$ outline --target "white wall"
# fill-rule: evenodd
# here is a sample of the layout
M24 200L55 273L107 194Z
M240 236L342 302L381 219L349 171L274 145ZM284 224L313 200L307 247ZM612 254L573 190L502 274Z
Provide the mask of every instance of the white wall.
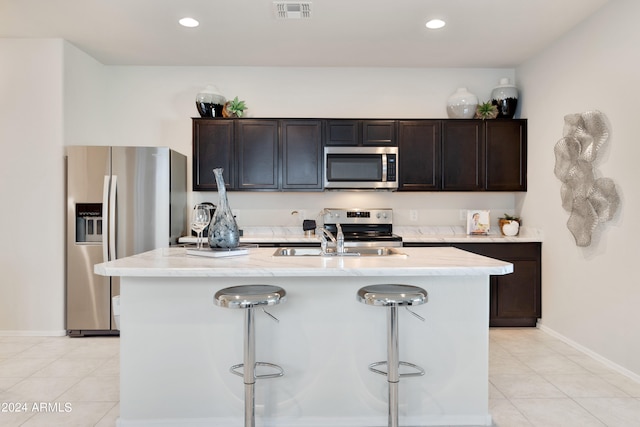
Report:
M529 117L529 191L518 201L527 224L544 229L542 292L542 325L640 376L640 281L632 268L638 262L640 231L635 219L640 209L638 194L640 147L638 140L638 99L637 71L640 64L638 49L640 34L636 19L640 14L640 3L635 0L615 0L554 45L517 69L518 80L524 100L523 115ZM614 179L622 199L621 210L614 220L600 226L591 245L585 248L577 247L566 225L569 214L562 209L560 199L560 182L554 175L554 145L563 135L564 115L594 110L601 110L609 118L611 129L609 145L597 167L600 175Z
M4 334L43 333L61 333L64 328L64 290L62 285L64 276L64 228L63 113L63 40L6 40L0 39L0 143L3 151L0 157L0 193L2 201L0 212L0 226L2 242L0 246L0 327Z
M106 113L108 109L107 96L111 88L107 76L107 69L100 63L70 43L64 42L64 145L110 145L110 139L108 133L111 126L109 119Z
M109 97L110 143L117 145L159 145L168 146L191 156L191 117L198 116L194 97L206 84L215 84L227 98L239 97L248 103L247 117L321 117L412 118L446 118L446 101L458 86L465 86L482 100L488 100L492 89L504 75L514 80L513 69L458 69L318 68L226 67L108 67ZM300 225L304 216L290 216L293 210L305 210L306 218L313 218L325 207L394 207L397 225L419 225L465 224L464 220L459 220L459 209L489 209L495 212L494 219L504 212L514 213L514 197L512 193L484 195L469 193L372 194L352 193L236 193L229 193L229 199L240 226L277 225ZM188 203L217 200L217 192L195 192ZM409 209L419 210L419 222L409 222ZM191 164L188 165L189 185L191 189Z

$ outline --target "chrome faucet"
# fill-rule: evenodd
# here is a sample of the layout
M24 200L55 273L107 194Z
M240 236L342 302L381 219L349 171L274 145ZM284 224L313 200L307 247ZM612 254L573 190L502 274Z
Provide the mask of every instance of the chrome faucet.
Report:
M337 241L336 239L330 231L323 227L318 227L317 231L318 230L321 241L321 250L323 254L327 254L327 250L328 244L327 237L334 243L337 245Z
M318 227L317 231L318 230L321 241L321 249L323 254L327 256L327 251L328 243L327 238L336 245L336 254L344 254L344 237L341 226L340 224L337 224L337 237L333 235L330 231L323 227Z

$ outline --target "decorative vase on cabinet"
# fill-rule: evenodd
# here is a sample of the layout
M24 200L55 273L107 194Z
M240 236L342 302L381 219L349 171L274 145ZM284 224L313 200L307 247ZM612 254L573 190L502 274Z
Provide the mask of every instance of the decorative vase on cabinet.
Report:
M196 95L196 106L201 117L222 117L222 111L226 100L224 96L220 94L218 89L214 85L209 85Z
M209 226L209 231L208 240L210 248L236 248L239 244L239 229L228 203L226 189L222 172L223 168L217 168L212 170L215 175L219 198L219 201L212 220Z
M491 103L497 106L498 110L498 118L513 118L514 116L518 101L518 92L516 87L512 84L510 82L509 78L502 78L499 85L492 90L491 97Z
M478 100L477 96L469 92L467 88L461 87L455 93L449 97L447 104L447 113L449 118L466 119L470 119L474 117L478 104Z

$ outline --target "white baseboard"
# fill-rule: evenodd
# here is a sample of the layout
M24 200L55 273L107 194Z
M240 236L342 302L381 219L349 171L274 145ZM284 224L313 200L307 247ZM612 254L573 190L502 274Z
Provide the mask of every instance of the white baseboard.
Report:
M378 427L387 426L386 415L376 417L352 417L348 418L332 417L293 419L282 418L269 420L263 423L261 419L256 419L256 426L276 425L280 427L350 427L359 426ZM116 423L116 427L227 427L233 425L240 425L242 421L241 414L239 418L205 418L158 420L124 420L119 418ZM451 426L492 426L492 419L490 415L460 415L436 416L426 418L422 417L400 417L401 424L410 427Z
M623 367L593 351L572 340L539 322L537 324L537 328L546 333L560 340L581 352L593 358L613 370L627 377L636 382L640 383L640 375L637 374Z
M15 331L7 330L0 330L0 337L56 337L65 336L67 332L66 330L46 330L42 331L26 330L19 330Z

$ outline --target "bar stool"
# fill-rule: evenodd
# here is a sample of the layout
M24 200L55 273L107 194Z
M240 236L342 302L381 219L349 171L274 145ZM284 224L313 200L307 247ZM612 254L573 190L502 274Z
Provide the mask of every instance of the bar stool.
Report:
M414 364L399 360L398 317L398 307L403 306L413 315L424 322L425 319L409 309L408 306L421 305L427 302L428 294L424 289L414 286L398 284L367 285L357 291L357 300L362 303L374 306L380 306L388 308L387 315L387 360L370 364L368 369L373 372L387 377L388 387L388 427L398 427L398 386L400 378L420 376L424 375L424 369ZM399 372L399 366L409 367L410 372L404 373ZM384 365L388 366L386 372L377 368Z
M256 379L276 378L284 375L284 371L280 366L270 363L255 361L255 334L254 309L259 306L273 306L286 301L286 292L283 288L276 286L255 284L230 287L222 289L215 293L214 304L221 307L236 309L245 309L244 348L243 363L231 366L230 371L235 375L243 377L245 386L245 405L244 413L245 427L255 427L255 383ZM266 367L271 370L271 373L256 375L256 366ZM262 308L264 312L278 323L278 319Z

